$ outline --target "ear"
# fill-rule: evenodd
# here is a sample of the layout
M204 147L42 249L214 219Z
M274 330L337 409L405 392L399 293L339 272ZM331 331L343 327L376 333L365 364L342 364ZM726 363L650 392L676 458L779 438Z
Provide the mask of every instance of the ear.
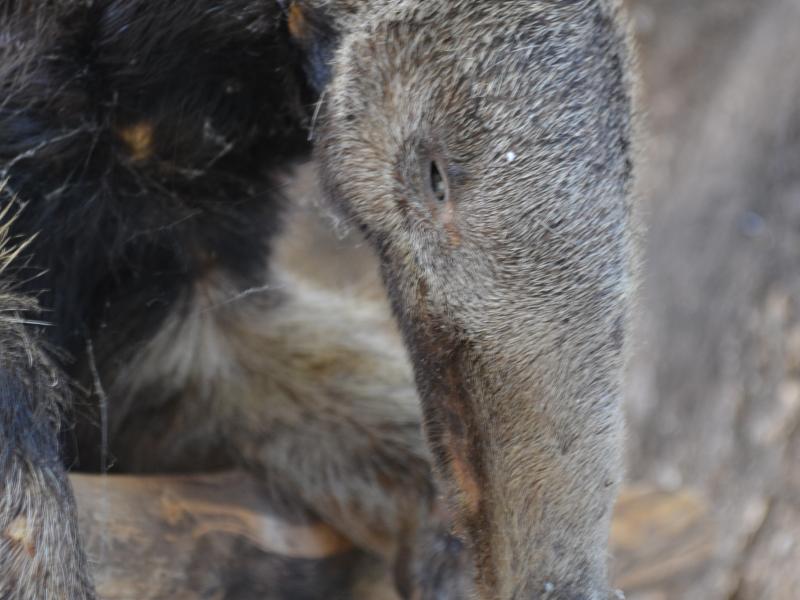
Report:
M340 33L337 28L330 3L317 0L278 0L284 11L290 38L303 55L303 67L309 83L316 93L321 94L331 78L333 57L339 43Z

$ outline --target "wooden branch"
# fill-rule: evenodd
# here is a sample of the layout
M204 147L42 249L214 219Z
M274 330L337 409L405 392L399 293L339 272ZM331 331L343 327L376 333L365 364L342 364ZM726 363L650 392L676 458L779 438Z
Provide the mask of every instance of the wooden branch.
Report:
M326 595L351 588L358 554L346 538L321 523L280 518L270 511L254 480L240 472L186 477L71 476L79 509L80 523L100 596L109 600L185 599L200 598L266 598L278 600L313 597L339 597Z
M81 525L101 597L108 599L268 598L278 600L304 598L352 598L362 600L394 597L386 584L380 592L366 579L375 579L374 564L359 553L345 537L323 524L306 519L282 517L270 509L254 480L241 472L179 477L72 476L79 508ZM618 505L613 532L617 584L633 598L639 593L670 593L677 584L700 573L713 552L707 508L701 498L685 492L672 494L636 488L625 491Z

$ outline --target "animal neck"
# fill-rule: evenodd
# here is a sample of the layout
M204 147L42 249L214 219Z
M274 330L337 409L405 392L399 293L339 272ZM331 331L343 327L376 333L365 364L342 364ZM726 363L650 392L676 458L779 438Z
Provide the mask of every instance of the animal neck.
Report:
M468 542L474 557L480 599L585 598L581 590L603 588L607 577L605 558L591 555L597 547L606 547L610 520L610 507L616 491L620 459L617 453L599 447L594 465L581 464L594 443L594 436L608 435L608 429L621 428L621 418L612 399L618 391L613 372L587 387L575 358L534 348L535 336L518 330L504 342L502 336L470 336L424 318L406 330L424 410L426 433L432 446L439 478L454 510L456 531ZM598 404L594 418L590 412L573 410L581 402Z

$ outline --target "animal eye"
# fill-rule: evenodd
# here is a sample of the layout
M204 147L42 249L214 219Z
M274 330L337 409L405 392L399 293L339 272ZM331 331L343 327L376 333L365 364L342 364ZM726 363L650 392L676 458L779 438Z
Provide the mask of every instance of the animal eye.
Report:
M430 163L429 185L433 196L438 202L445 202L448 197L448 185L445 177L436 160Z

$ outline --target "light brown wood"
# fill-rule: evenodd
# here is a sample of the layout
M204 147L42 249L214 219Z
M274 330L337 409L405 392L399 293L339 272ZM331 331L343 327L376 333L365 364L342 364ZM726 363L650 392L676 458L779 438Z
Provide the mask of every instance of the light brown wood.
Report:
M351 585L348 571L355 567L357 554L346 538L323 524L297 518L290 520L277 516L259 494L256 482L242 473L222 473L211 475L172 477L90 476L73 474L72 481L77 499L81 526L100 595L105 599L276 598L291 599L290 590L340 589ZM264 595L258 591L284 587L287 591L278 595Z
M390 578L354 549L345 536L316 521L283 518L272 512L254 480L239 472L179 477L72 476L84 535L100 593L105 599L267 598L277 600L292 600L304 593L311 597L368 600L394 597L386 582ZM615 515L613 541L616 583L632 598L677 598L676 591L704 568L713 547L707 506L701 497L688 492L669 493L633 487L623 493Z
M714 535L708 507L700 495L689 491L665 492L645 487L631 487L623 492L617 505L612 526L612 547L615 585L624 591L629 599L678 599L686 597L684 590L690 589L693 582L702 577L714 557Z

